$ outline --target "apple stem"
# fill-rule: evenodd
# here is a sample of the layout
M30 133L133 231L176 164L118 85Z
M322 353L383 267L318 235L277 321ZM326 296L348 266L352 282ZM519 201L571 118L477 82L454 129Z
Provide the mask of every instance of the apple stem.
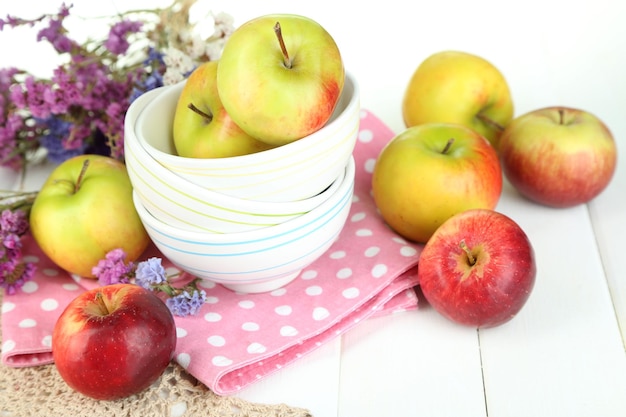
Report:
M187 107L191 110L205 118L209 122L212 120L213 116L204 112L198 108L192 103L189 103Z
M277 37L284 59L284 63L285 67L289 69L293 66L283 39L281 27L279 22L276 22L275 26L274 27L274 31Z
M483 122L499 131L502 131L506 128L500 124L491 119L485 115L481 113L478 113L476 117Z
M108 308L104 300L104 298L101 292L99 291L95 294L95 299L100 309L100 311L103 317L104 316L110 314L110 310Z
M461 248L465 253L468 259L470 266L471 266L475 265L476 261L475 257L472 253L470 249L467 245L464 239L462 239L459 245Z
M81 170L74 186L74 193L78 192L79 189L84 178L86 171L87 170L90 163L90 159L85 159L81 168Z
M563 109L559 109L558 111L559 115L559 124L564 124L564 111Z
M450 138L447 142L441 153L444 154L446 154L450 149L455 140L454 138Z

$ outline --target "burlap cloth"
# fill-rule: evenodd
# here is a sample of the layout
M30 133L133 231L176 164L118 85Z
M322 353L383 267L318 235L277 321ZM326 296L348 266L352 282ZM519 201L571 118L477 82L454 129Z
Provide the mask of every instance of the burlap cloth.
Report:
M173 361L161 377L148 389L137 395L115 401L98 401L84 396L71 389L61 378L54 365L50 365L22 368L11 368L0 364L0 416L5 417L107 416L138 416L142 417L157 416L179 417L186 416L229 417L311 417L307 410L291 407L284 404L269 405L253 403L234 397L222 397L215 394ZM3 293L0 289L0 306L2 303ZM0 328L0 346L2 344Z

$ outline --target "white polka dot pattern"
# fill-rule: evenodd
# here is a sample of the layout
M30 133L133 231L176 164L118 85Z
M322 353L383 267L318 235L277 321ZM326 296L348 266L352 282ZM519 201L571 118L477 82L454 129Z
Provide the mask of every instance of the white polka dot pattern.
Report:
M326 254L303 271L298 278L285 287L265 294L240 294L210 282L201 283L209 298L197 317L176 318L178 342L175 357L177 362L218 394L230 394L297 359L370 316L415 308L418 302L411 288L417 284L415 270L421 247L405 241L386 227L377 212L370 193L371 174L376 156L394 134L370 113L362 110L360 131L354 154L357 167L354 196L350 214L341 235ZM32 242L25 242L25 248L30 248L29 256L39 264L36 278L24 286L24 293L6 297L2 309L3 331L2 362L11 366L24 365L36 356L38 363L48 363L52 360L50 352L51 334L55 321L69 301L82 291L98 285L95 281L69 275L61 271L46 258ZM176 269L165 259L164 264L171 273ZM161 256L155 252L145 256Z

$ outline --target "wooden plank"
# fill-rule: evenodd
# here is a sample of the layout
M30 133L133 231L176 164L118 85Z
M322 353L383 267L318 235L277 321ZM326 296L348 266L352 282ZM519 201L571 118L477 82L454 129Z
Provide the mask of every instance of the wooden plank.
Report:
M442 317L421 299L421 309L368 320L344 336L344 345L342 350L339 416L379 417L384 416L414 416L485 417L485 407L476 330L455 325Z
M626 134L626 126L619 124L619 129L614 132L618 145L618 166L616 174L607 189L589 204L589 209L593 226L608 284L612 297L613 306L621 329L622 339L626 345L626 269L624 245L626 237L626 165L623 161L626 156L626 142L622 139ZM622 105L622 109L626 105L626 99Z
M509 188L498 209L514 218L526 230L535 248L538 272L536 285L527 304L517 317L505 325L480 331L480 338L488 414L492 416L510 416L565 415L569 417L597 415L606 416L626 416L626 360L602 265L585 205L567 209L550 209L525 201Z

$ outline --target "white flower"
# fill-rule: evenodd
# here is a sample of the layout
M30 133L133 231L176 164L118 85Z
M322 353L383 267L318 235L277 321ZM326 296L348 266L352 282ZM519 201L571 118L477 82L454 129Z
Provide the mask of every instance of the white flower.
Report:
M234 18L229 14L224 12L220 12L216 14L213 14L215 31L214 36L222 37L223 36L230 36L234 31Z
M177 83L181 81L185 78L185 75L181 71L174 67L168 67L163 75L162 81L163 80L163 85L172 85Z
M163 59L166 66L166 73L171 69L179 72L183 74L187 74L195 68L194 60L189 56L183 52L176 48L172 47L168 47L165 52Z
M219 60L221 56L224 45L226 41L224 38L220 38L213 41L206 43L205 48L205 53L208 58L212 61Z
M206 49L206 42L197 34L189 40L187 46L187 52L191 58L196 59L204 56Z

